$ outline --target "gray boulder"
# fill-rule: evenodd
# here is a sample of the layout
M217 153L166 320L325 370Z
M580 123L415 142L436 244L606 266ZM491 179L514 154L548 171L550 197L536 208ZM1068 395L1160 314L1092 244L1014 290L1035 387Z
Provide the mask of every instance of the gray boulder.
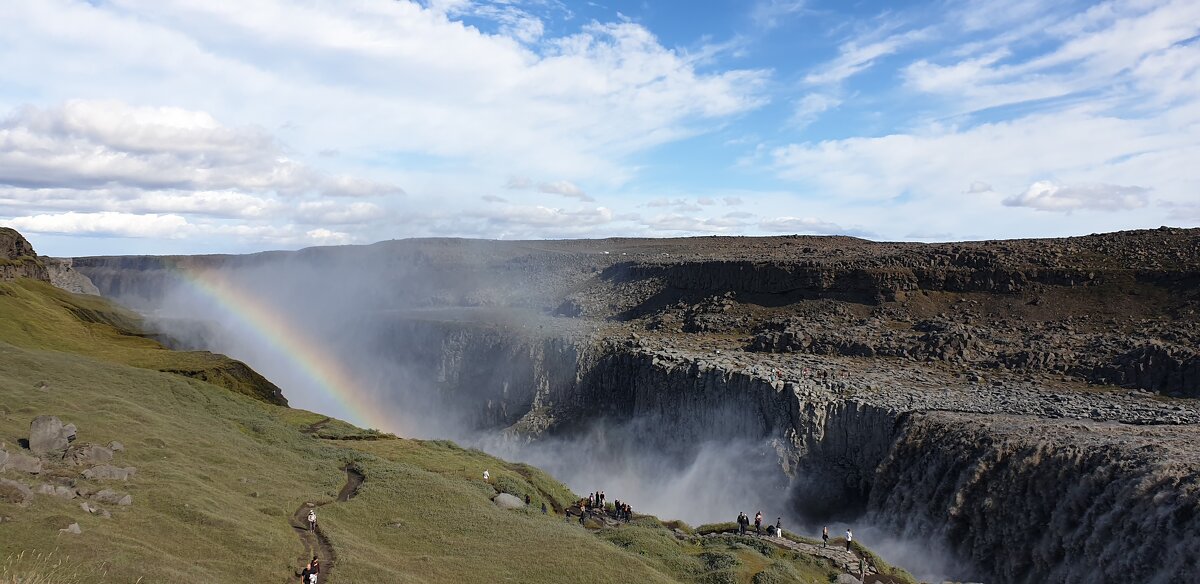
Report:
M64 452L75 437L76 433L74 425L63 425L60 419L54 416L37 416L30 424L29 447L33 454L40 456Z
M82 474L85 478L99 480L120 480L125 481L136 473L136 467L128 467L122 468L109 465L101 465L84 470Z
M50 496L55 496L67 499L74 499L76 496L76 491L71 488L59 485L43 484L38 487L38 493Z
M501 493L494 498L493 501L496 505L504 509L518 509L525 506L524 502L519 498L513 495L506 493Z
M104 503L115 504L124 506L132 504L132 499L131 495L121 493L107 489L104 489L92 495L93 499Z
M854 576L849 574L839 574L836 580L837 584L862 584L861 580Z
M33 497L33 493L28 487L23 484L13 480L0 478L0 501L20 505L27 505Z
M105 447L89 443L82 444L74 445L68 449L64 458L70 464L78 465L97 464L108 462L113 459L113 451Z
M78 535L82 532L80 527L78 523L72 523L66 528L58 530L61 533L66 533Z
M3 467L6 470L10 469L31 474L38 474L42 472L42 463L41 459L28 455L17 453L10 453Z

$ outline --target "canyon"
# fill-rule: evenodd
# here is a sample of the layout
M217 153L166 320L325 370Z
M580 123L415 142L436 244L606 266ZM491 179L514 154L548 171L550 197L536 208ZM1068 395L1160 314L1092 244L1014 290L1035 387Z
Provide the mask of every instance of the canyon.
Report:
M1200 230L1161 229L1066 238L933 244L881 243L845 237L626 239L518 242L432 239L233 256L83 257L56 266L54 278L120 301L144 314L157 335L181 347L227 352L274 380L297 402L288 385L224 331L220 314L191 309L186 283L194 274L216 272L247 293L257 294L315 338L397 416L399 433L480 440L570 475L638 481L697 468L697 459L716 465L686 487L693 492L723 475L739 485L719 498L696 493L690 511L702 519L735 516L734 501L786 507L789 519L812 528L826 522L858 522L912 544L890 559L904 566L919 547L947 555L932 574L993 582L1174 582L1200 568L1200 236Z

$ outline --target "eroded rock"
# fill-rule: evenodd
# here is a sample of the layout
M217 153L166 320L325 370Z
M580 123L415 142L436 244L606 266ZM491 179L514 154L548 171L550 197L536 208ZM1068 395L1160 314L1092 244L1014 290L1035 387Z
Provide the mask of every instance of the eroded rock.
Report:
M33 493L31 489L22 483L9 479L0 478L0 501L24 506L28 504L33 497Z
M517 509L525 506L524 502L516 496L506 493L501 493L494 498L493 501L496 505L504 509Z
M99 480L120 480L125 481L136 473L136 467L127 467L123 468L110 465L101 465L84 470L82 474L85 478Z

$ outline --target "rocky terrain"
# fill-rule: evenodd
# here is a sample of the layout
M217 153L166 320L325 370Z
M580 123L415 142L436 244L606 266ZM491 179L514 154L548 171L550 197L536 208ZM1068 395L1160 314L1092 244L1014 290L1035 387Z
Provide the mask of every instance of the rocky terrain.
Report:
M341 323L365 347L402 347L388 357L433 386L440 410L465 418L478 429L531 441L578 434L599 420L652 420L637 438L648 447L685 458L704 441L752 441L774 452L797 514L807 517L867 517L906 536L940 542L971 567L969 575L991 582L1171 582L1200 568L1200 541L1193 526L1200 515L1200 462L1195 458L1200 401L1200 230L1162 229L1071 238L934 244L880 243L841 237L715 238L541 242L414 240L247 256L78 258L73 265L104 294L152 311L181 270L220 270L233 274L269 269L302 273L286 289L318 288L319 278L363 282Z

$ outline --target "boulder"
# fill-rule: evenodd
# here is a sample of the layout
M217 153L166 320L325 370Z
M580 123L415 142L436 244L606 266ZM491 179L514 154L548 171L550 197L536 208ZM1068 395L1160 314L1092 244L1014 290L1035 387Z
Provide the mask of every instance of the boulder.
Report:
M105 503L121 505L129 505L132 503L132 499L131 495L121 493L107 489L104 489L92 495L92 499Z
M111 451L115 452L124 451L124 447L122 443L117 441L112 441L108 447Z
M836 580L836 584L862 584L862 581L858 578L850 574L839 574Z
M20 505L26 505L33 497L33 493L28 487L21 483L8 479L0 478L0 501Z
M517 509L525 506L524 502L519 498L513 495L506 493L501 493L494 498L493 501L496 505L504 509Z
M41 459L28 455L17 453L12 453L7 456L7 459L3 467L5 470L10 469L31 474L38 474L42 472L42 463Z
M101 465L84 470L82 474L86 479L105 480L127 480L136 473L136 467L128 467L122 468L109 465Z
M63 425L60 419L54 416L37 416L30 424L29 447L34 454L39 456L62 453L67 449L76 434L74 425Z
M105 447L89 443L74 445L67 449L65 457L67 463L77 465L98 464L107 462L113 460L113 451Z
M68 527L59 530L60 533L67 533L76 535L81 534L81 529L78 523L71 523Z
M50 496L55 496L67 499L74 499L76 496L76 491L71 488L59 485L43 484L38 487L38 493Z

